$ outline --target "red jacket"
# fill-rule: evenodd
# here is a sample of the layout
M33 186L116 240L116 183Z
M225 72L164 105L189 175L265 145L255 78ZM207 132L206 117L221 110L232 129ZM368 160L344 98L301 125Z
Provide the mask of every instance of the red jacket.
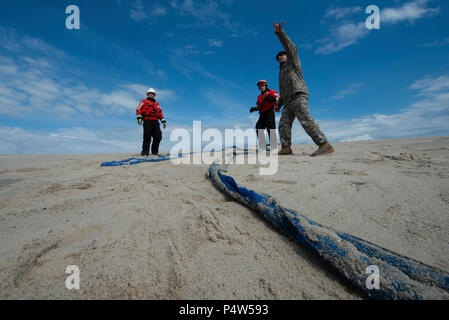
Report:
M260 113L261 113L273 110L276 105L276 102L279 97L278 93L274 90L267 89L264 93L262 93L258 96L257 103L257 107Z
M139 118L139 116L141 117L145 120L164 120L164 117L162 113L162 109L160 107L159 103L153 99L154 100L147 99L143 99L145 100L142 100L137 108L136 113Z

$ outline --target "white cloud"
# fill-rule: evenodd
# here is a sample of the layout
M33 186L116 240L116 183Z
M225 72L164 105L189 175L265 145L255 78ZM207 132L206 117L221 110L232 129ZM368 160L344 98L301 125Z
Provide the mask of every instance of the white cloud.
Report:
M67 66L57 64L53 61L65 62L57 57L69 57L57 49L51 51L52 47L42 40L36 39L30 40L29 36L21 36L14 30L5 29L0 27L0 39L18 44L14 56L10 57L0 56L0 114L16 117L47 117L65 120L71 120L75 114L77 121L91 121L93 114L98 115L108 114L112 118L125 113L133 113L140 100L146 96L146 91L151 85L121 83L109 91L101 90L94 87L87 87L80 81L75 78L71 78L67 73ZM171 90L166 90L158 87L158 99L176 99L176 94ZM39 52L28 52L29 44L33 47L38 45L42 47Z
M323 18L333 18L337 20L339 20L348 16L358 13L362 12L362 8L360 6L357 6L353 7L346 7L342 8L338 7L333 8L329 8L326 12Z
M177 56L181 57L185 57L199 55L209 55L213 53L213 51L208 51L200 49L193 45L183 45L173 50L174 54Z
M149 20L151 18L153 19L159 17L164 16L168 13L166 8L159 5L155 5L153 4L151 5L151 9L146 9L141 0L136 0L136 1L132 3L132 6L130 11L130 15L131 19L136 20L134 21L140 22L145 20Z
M138 0L134 2L132 8L130 12L130 17L134 20L138 22L142 21L146 19L148 15L143 6L142 2L139 0Z
M419 100L414 103L409 107L402 110L398 113L389 115L381 114L375 114L356 119L333 121L323 121L319 123L327 137L334 141L350 141L360 137L376 139L425 136L436 135L445 135L449 134L449 97L448 75L439 77L428 77L416 81L411 85L411 89L419 90L418 95ZM311 141L310 139L302 133L297 131L299 138L295 143Z
M408 21L412 22L417 19L432 16L439 13L440 9L439 7L434 8L430 8L426 5L432 0L413 0L415 1L408 2L399 7L393 8L386 8L381 11L381 23L392 24L404 21Z
M51 56L57 59L63 59L68 56L62 51L56 48L44 41L39 39L26 36L22 36L16 29L12 28L7 28L0 26L0 46L11 52L17 53L30 54L41 54ZM32 62L32 59L28 61Z
M3 138L0 142L0 154L56 154L79 153L99 153L122 152L136 152L139 148L141 135L140 128L112 128L101 130L97 130L78 127L61 129L51 132L45 132L26 130L21 128L0 126L0 134Z
M428 77L415 81L410 88L418 91L417 99L415 103L395 114L374 114L355 119L318 121L321 128L331 142L371 140L376 139L444 135L449 134L449 89L447 85L448 75L438 77ZM42 132L27 130L21 128L0 126L0 154L22 154L26 153L39 154L133 152L139 152L141 141L142 129L135 124L128 127L93 129L80 127L60 129L49 132ZM210 122L202 124L202 132L213 125L223 133L225 129L235 128L252 129L254 124L257 120L257 115L252 114L237 121L223 117L219 120L213 117ZM296 120L293 125L292 142L296 144L303 143L313 143ZM172 130L182 127L191 132L191 126L186 125L178 126L171 124L168 129L163 131L164 138L160 150L169 151L171 145L176 143L169 140ZM219 109L228 105L224 97L217 97L210 92L203 93L211 98L211 105L215 105ZM128 85L136 90L140 88L139 84ZM245 106L238 106L235 108L245 108ZM279 114L275 121L279 122Z
M161 16L165 16L167 14L167 10L163 7L159 6L155 6L155 8L154 6L151 12L152 16L156 16L154 17Z
M214 25L219 21L223 22L225 25L229 25L229 15L222 11L217 3L213 1L210 1L206 3L201 3L195 2L191 0L184 0L183 4L178 5L176 0L171 2L173 8L177 9L183 15L190 15L196 18L199 25L205 26L209 26Z
M355 94L358 92L359 88L363 86L363 84L357 83L356 83L348 85L345 89L341 91L336 95L330 98L333 100L340 100L344 98L346 96Z
M449 43L449 37L446 37L442 39L437 39L432 42L421 45L423 47L434 47L448 45Z
M367 16L363 15L360 7L348 7L344 8L336 7L327 10L321 22L328 23L330 18L334 18L336 22L330 25L329 31L329 35L322 39L316 41L320 45L315 51L316 54L329 54L337 52L351 45L358 43L358 41L369 35L369 30L366 29L364 20ZM381 26L406 21L412 22L418 19L434 16L440 12L440 7L429 8L427 4L433 0L416 0L406 3L398 7L392 8L385 8L381 10L380 17ZM357 13L360 19L355 22L349 18Z
M220 77L216 75L211 72L199 62L193 61L192 56L199 55L207 55L213 53L210 51L206 51L200 50L193 46L185 45L187 46L180 47L174 50L174 54L170 55L170 61L171 65L184 75L186 78L191 79L195 76L199 75L208 79L216 81L221 83L225 83L226 81Z
M117 90L112 92L108 94L102 94L101 98L100 103L104 105L109 105L122 107L125 109L131 110L136 108L136 104L135 95L134 95L128 91Z
M320 46L316 49L315 54L328 54L336 52L341 50L351 45L357 43L361 39L365 37L369 34L369 30L365 26L365 22L355 23L350 22L335 26L330 29L330 36L324 39L319 40Z
M223 45L223 41L220 41L216 39L209 39L208 42L209 46L212 47L222 47Z
M426 94L443 90L448 90L449 88L449 77L447 76L441 76L435 79L429 76L425 78L417 81L411 85L412 90L413 89L422 89L421 94Z
M177 98L176 93L172 90L168 90L158 89L157 87L153 87L155 90L157 94L157 99L166 101L167 100L173 100ZM141 84L128 84L123 86L123 87L128 89L135 93L137 95L145 96L147 91L151 86L151 85L146 86Z
M351 138L346 139L342 139L339 141L343 142L360 141L364 141L373 140L373 138L368 134L365 134Z
M205 2L201 2L190 0L186 0L178 2L177 0L172 0L170 3L171 7L179 14L183 16L192 16L195 20L194 27L221 27L227 30L230 37L234 37L257 36L257 32L249 30L231 19L231 15L225 12L217 1L211 0ZM231 4L234 1L223 1L227 5Z

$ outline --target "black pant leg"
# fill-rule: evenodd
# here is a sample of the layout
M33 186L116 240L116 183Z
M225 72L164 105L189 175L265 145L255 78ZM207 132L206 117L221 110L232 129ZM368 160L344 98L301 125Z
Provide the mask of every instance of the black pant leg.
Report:
M159 146L162 138L162 133L160 128L159 121L155 120L152 126L152 133L153 141L151 149L152 149L152 154L158 154L159 150Z
M275 116L274 111L268 111L261 114L259 119L256 125L256 129L258 130L263 129L263 130L267 130L269 138L270 143L271 145L272 140L271 133L270 129L276 129L275 118ZM258 134L259 140L259 147L263 148L266 146L265 135L264 133L259 136ZM276 135L275 137L274 135L273 139L277 139Z
M267 130L270 141L271 141L271 130L269 129L276 129L275 119L275 115L274 111L270 111L265 113L265 129Z
M151 141L151 121L146 120L146 122L144 119L143 126L143 137L142 154L149 154L149 148Z

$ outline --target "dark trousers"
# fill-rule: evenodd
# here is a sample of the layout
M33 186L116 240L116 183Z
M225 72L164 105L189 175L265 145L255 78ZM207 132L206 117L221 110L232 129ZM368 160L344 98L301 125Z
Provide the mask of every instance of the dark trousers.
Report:
M144 120L143 125L143 137L142 154L149 155L149 149L151 142L152 137L153 141L151 148L152 154L158 154L159 149L159 145L162 138L162 134L158 120Z
M271 144L273 145L277 144L277 139L275 131L273 138L271 135L270 129L276 129L275 119L275 115L274 111L270 110L272 111L268 111L261 113L258 121L256 124L256 128L259 140L259 147L263 149L266 145L265 135L264 131L265 129L268 131L268 135L270 140L270 145L273 139L276 142Z

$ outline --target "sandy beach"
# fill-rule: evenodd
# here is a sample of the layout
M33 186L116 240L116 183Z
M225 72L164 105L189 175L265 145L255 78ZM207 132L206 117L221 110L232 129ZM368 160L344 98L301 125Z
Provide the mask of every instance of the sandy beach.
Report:
M169 161L116 167L100 167L101 162L126 159L134 154L115 154L0 156L0 299L364 299L368 298L318 258L279 232L260 216L221 194L205 176L208 165L175 165ZM279 157L279 170L275 176L260 176L258 164L229 165L228 172L242 186L274 196L281 205L295 210L321 224L358 237L449 272L449 137L424 138L334 143L336 153L315 159L309 156L315 149L314 145L293 145L294 155ZM68 290L65 285L68 265L77 265L80 271L80 290Z

